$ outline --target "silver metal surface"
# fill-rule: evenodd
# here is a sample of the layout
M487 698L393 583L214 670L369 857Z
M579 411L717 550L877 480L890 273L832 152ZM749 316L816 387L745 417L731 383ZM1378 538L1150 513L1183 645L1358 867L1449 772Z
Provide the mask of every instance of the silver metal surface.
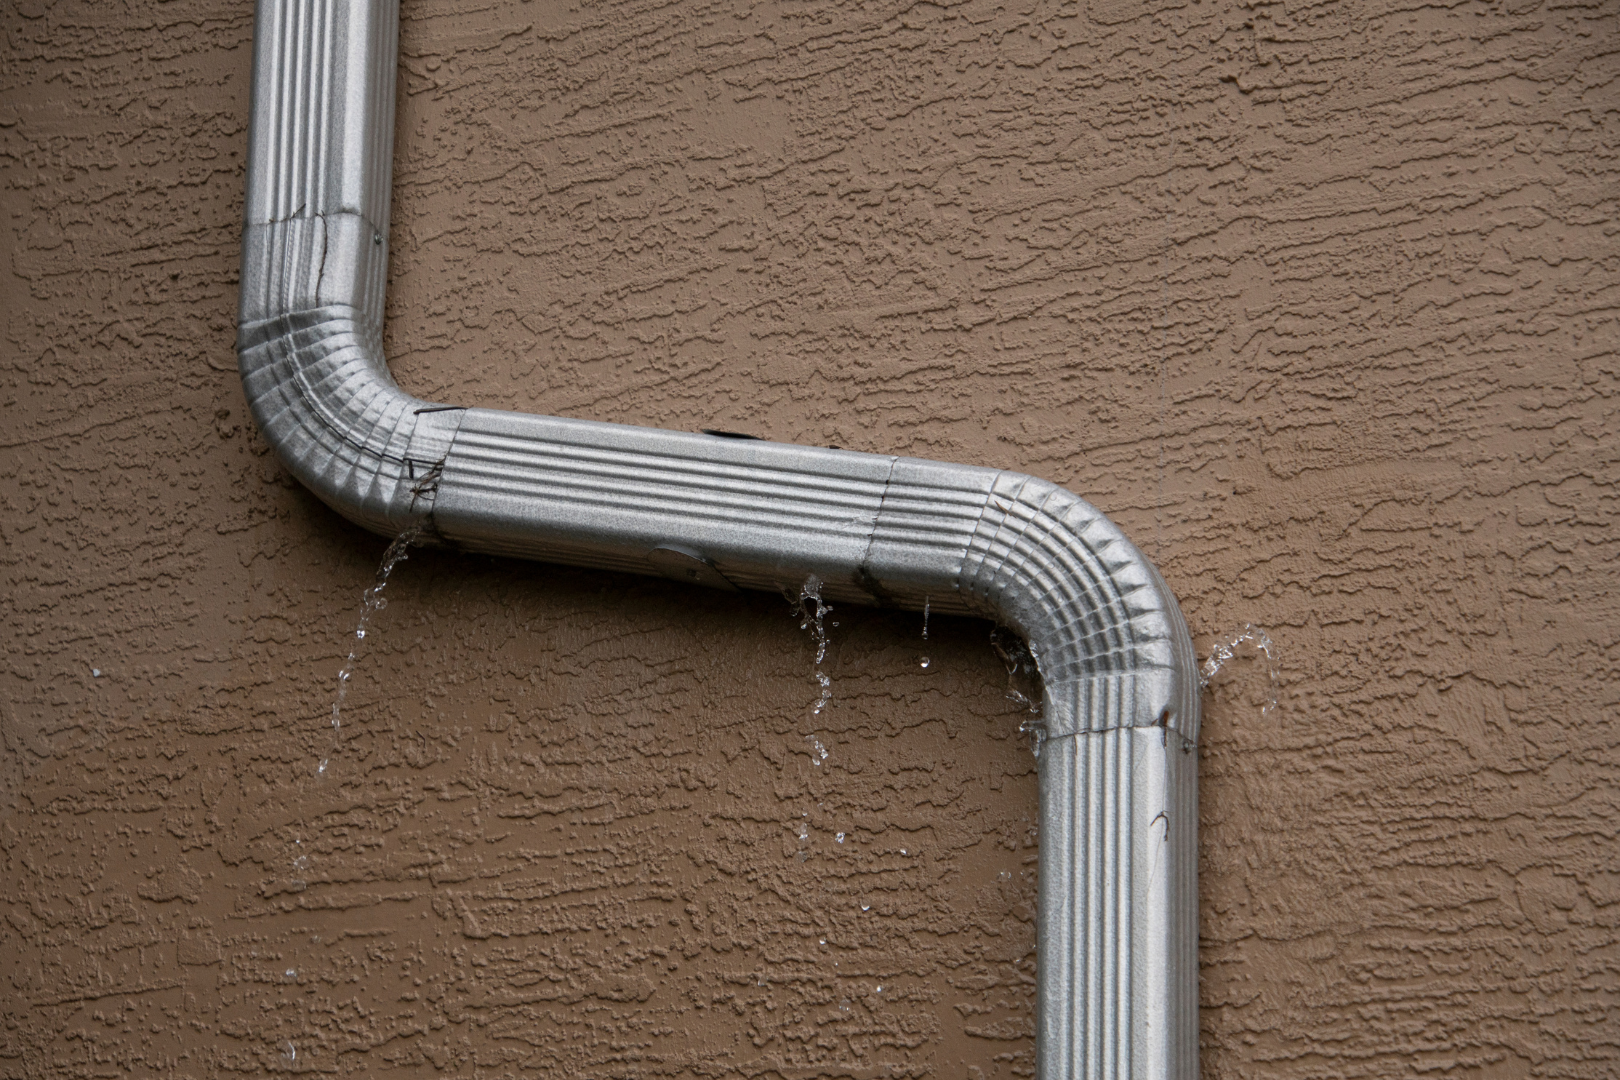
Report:
M1025 634L1044 679L1037 1050L1041 1078L1190 1078L1197 1075L1196 743L1199 719L1197 665L1178 605L1154 568L1109 520L1079 497L1040 479L988 468L445 405L417 400L394 384L381 349L396 68L398 4L389 0L260 0L257 15L238 347L244 391L259 425L291 472L341 515L388 537L416 525L450 548L677 578L717 588L796 589L813 573L829 599L986 616Z

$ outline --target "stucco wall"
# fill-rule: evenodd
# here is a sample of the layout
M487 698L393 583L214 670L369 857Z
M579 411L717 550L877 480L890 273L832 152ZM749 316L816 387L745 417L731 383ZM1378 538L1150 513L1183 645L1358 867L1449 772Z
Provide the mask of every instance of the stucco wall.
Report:
M1617 599L1620 7L1542 2L1311 5L1287 3L587 4L405 0L388 347L405 387L444 400L1017 467L1066 484L1111 514L1164 570L1204 652L1249 622L1275 640L1279 704L1266 711L1266 664L1245 651L1208 692L1202 754L1202 1032L1207 1077L1612 1077L1620 1067L1620 605ZM347 740L332 753L327 722L338 667L383 542L348 527L289 480L245 417L232 354L251 26L249 3L26 3L5 6L0 102L4 338L0 345L0 1076L217 1076L296 1071L391 1076L981 1077L1027 1075L1031 1062L1035 777L983 625L852 609L833 613L830 709L813 718L812 646L780 597L717 595L647 580L419 551L400 567L351 691Z

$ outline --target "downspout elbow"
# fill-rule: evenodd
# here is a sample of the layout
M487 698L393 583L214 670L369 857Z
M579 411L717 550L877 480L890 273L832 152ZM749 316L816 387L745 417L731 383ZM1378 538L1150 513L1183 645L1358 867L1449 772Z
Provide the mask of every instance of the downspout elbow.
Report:
M1050 482L1018 473L912 459L898 459L888 481L863 569L884 599L920 608L926 598L939 610L957 610L993 619L1023 634L1038 665L1044 688L1042 727L1048 739L1113 728L1163 727L1191 743L1197 741L1199 688L1196 661L1180 607L1157 570L1113 522L1085 500Z
M245 396L262 433L292 474L335 511L369 529L389 536L429 521L438 477L462 414L414 398L394 384L382 350L398 33L398 0L365 0L318 6L303 0L267 0L257 5L237 349Z
M1195 656L1180 608L1158 572L1117 527L1086 501L1047 481L1011 473L902 458L893 466L863 571L888 596L911 607L940 600L939 583L949 582L951 607L996 619L1024 635L1044 682L1038 766L1041 799L1036 1050L1042 1080L1092 1078L1189 1079L1197 1075L1197 751L1200 686Z
M259 428L292 474L327 505L361 526L388 536L429 522L443 463L454 440L462 411L420 400L398 388L389 372L381 345L383 292L387 259L382 231L356 212L337 212L246 225L237 348L245 396Z

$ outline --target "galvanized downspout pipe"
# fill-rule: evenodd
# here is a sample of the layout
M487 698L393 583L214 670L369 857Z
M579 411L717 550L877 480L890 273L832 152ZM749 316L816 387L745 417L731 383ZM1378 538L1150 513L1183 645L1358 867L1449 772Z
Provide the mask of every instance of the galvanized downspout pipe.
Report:
M238 344L244 391L258 424L290 472L341 515L388 537L414 525L448 548L675 578L725 589L794 589L816 574L828 599L985 616L1025 635L1044 681L1038 936L1037 1069L1041 1078L1194 1078L1197 1074L1196 749L1200 689L1191 641L1175 600L1156 570L1104 515L1071 493L1038 478L987 468L437 404L414 399L393 382L380 346L386 276L398 22L397 0L260 0L257 12Z

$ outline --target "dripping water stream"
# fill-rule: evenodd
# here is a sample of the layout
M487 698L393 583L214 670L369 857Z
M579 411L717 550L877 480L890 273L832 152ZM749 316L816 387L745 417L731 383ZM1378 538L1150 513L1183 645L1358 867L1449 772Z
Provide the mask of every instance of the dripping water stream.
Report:
M332 745L317 766L317 776L326 776L329 763L339 750L342 740L342 712L350 684L366 645L373 617L388 605L384 593L391 575L398 564L408 558L408 548L422 537L423 529L418 526L406 530L397 536L386 549L370 586L364 591L361 613L355 629L349 652L338 674L336 691L331 710Z
M819 691L811 710L811 717L820 717L832 698L830 675L823 669L829 642L826 615L833 609L821 596L822 583L819 577L812 574L802 583L796 603L796 611L800 618L800 629L809 631L816 648L813 672ZM811 744L811 763L817 767L829 756L826 748L812 732L805 737Z
M371 634L371 623L376 614L388 606L384 591L395 568L408 557L408 548L423 536L423 528L413 527L399 534L386 549L370 585L363 591L361 612L354 631L349 651L339 672L330 714L330 740L326 754L317 763L314 780L326 781L330 764L343 746L343 708L351 682ZM292 876L289 883L297 892L306 888L313 847L305 848L305 837L310 833L306 805L301 805L297 816L293 841ZM298 1053L295 1044L289 1043L282 1056L290 1063Z
M922 638L926 643L929 636L928 631L931 597L925 596L925 603L923 613ZM924 669L929 668L931 663L930 657L925 654L920 656L919 666Z
M810 575L801 587L798 603L798 611L801 617L800 628L809 631L816 646L814 674L820 693L813 706L812 715L819 716L831 699L830 678L823 669L828 643L825 617L833 608L822 599L821 593L822 581L815 575Z

